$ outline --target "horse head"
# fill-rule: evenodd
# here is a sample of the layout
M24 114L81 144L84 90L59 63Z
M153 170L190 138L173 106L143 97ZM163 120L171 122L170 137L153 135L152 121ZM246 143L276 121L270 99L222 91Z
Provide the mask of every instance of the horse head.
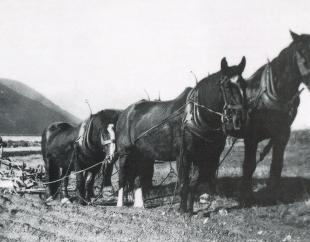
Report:
M246 119L245 104L246 99L245 94L246 83L242 76L246 63L245 57L243 57L239 65L233 66L228 66L225 56L221 62L221 81L220 83L224 101L224 114L222 119L224 131L228 134L242 129Z
M299 73L301 77L302 82L310 89L310 35L304 34L300 35L295 33L292 31L290 31L293 41L292 46L294 46L294 52L295 50L294 57L294 61L297 65Z

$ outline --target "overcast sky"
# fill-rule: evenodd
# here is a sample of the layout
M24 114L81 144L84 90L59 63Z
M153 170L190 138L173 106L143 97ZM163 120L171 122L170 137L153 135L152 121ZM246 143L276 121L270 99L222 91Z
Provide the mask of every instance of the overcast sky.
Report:
M250 77L268 58L273 59L284 47L288 46L291 40L288 30L291 29L298 33L310 33L310 0L243 1L173 0L130 0L126 1L90 0L0 0L0 77L13 79L23 82L41 93L62 107L80 118L88 117L89 112L84 100L88 99L94 112L106 108L124 108L130 104L146 96L144 89L148 92L151 98L157 98L159 91L162 99L170 99L175 97L187 86L192 86L196 83L190 71L194 72L200 79L208 74L219 70L221 57L226 56L229 64L237 64L244 54L247 58L247 65L243 76ZM294 128L310 128L309 114L310 96L306 90L302 95L302 101Z

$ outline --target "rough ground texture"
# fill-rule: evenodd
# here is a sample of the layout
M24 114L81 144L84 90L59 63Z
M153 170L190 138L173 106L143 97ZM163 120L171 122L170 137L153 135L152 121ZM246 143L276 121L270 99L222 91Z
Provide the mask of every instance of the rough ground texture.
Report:
M243 146L236 147L219 170L218 195L202 206L198 201L195 207L196 214L191 218L181 216L177 212L178 203L170 206L171 196L167 198L167 194L173 194L175 177L171 175L162 186L154 188L149 197L160 196L166 196L166 198L159 198L155 200L147 199L147 209L135 209L127 206L121 209L115 207L115 197L111 198L109 204L105 198L100 198L93 206L81 206L76 204L62 205L58 200L47 205L36 195L21 195L0 193L0 241L309 241L310 235L310 162L310 152L307 145L301 145L291 144L287 149L284 166L280 200L275 203L270 203L268 198L270 193L265 189L270 165L270 156L260 163L255 174L254 184L256 203L253 207L245 209L238 208L236 200L240 178ZM170 168L169 164L159 165L155 168L154 184L159 184L168 174ZM41 161L39 155L20 158L25 161L36 164ZM112 180L117 181L117 176Z

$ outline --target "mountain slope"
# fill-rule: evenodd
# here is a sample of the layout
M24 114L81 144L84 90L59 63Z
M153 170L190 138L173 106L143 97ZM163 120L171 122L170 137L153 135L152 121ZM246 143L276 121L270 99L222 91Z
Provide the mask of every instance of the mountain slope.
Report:
M22 83L14 80L12 80L0 78L0 84L2 84L8 87L18 93L33 100L37 101L41 103L47 107L56 111L65 116L67 116L71 123L77 123L81 120L74 116L70 113L64 110L46 98L44 96L33 89Z
M54 104L43 96L29 87L19 82L5 79L0 79L0 134L13 135L40 135L45 127L47 127L50 123L58 121L63 121L76 124L80 121L75 117Z

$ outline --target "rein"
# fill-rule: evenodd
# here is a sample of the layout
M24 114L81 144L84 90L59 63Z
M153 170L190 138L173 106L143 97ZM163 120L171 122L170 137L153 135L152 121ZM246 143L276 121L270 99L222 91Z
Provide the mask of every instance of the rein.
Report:
M211 113L218 115L222 117L224 116L223 114L218 112L214 111L211 109L192 100L188 100L187 102L174 112L166 118L161 122L153 126L145 131L136 138L134 142L135 143L142 138L147 135L151 132L155 130L161 126L165 124L170 120L182 114L184 114L184 110L181 109L183 109L189 104L191 103L202 108L203 108Z

